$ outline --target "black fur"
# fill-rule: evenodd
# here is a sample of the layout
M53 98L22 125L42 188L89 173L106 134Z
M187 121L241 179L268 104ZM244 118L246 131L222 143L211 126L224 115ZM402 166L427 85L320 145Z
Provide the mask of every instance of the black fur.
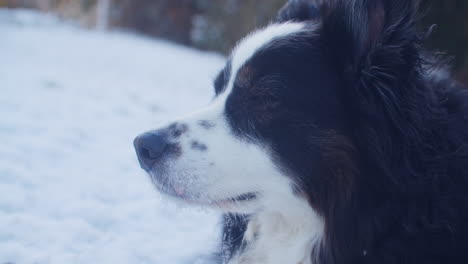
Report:
M222 244L221 255L222 263L227 263L235 254L240 252L244 249L245 245L243 238L244 233L246 230L248 221L248 217L246 216L231 214L227 214L223 216Z
M237 135L248 140L253 138L269 145L278 158L278 162L295 174L304 194L309 198L312 207L325 218L326 232L319 253L320 264L354 263L403 264L468 263L468 92L434 68L434 60L421 47L422 38L415 26L417 19L417 1L403 0L331 0L317 7L305 1L291 1L280 13L276 21L309 21L311 30L276 40L260 50L239 72L234 88L227 101L226 116ZM242 248L242 237L247 221L244 216L226 216L223 243L225 261ZM217 80L217 91L223 90L223 77L229 74L224 71Z
M315 4L315 1L311 0L290 0L279 12L276 18L275 22L280 23L290 21L301 21L317 19L319 16L319 10Z

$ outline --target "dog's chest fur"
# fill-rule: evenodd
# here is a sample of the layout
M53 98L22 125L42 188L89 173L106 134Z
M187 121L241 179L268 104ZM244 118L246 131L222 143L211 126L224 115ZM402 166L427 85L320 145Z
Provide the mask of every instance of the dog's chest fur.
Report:
M227 264L310 264L315 263L313 254L314 248L320 245L323 232L323 224L321 220L305 201L297 201L282 211L266 210L258 213L250 218L244 237L245 248L237 255L230 260ZM317 221L310 221L314 219Z

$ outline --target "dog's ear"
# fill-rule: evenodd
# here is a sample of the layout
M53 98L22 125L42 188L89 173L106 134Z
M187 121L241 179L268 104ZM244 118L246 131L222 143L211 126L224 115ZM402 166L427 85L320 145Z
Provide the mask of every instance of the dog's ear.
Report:
M320 15L319 8L320 4L322 0L289 0L280 10L275 20L275 22L279 23L283 23L289 21L294 21L298 22L318 19Z
M341 91L353 125L351 129L355 135L355 144L379 169L381 174L392 170L384 169L392 164L386 157L400 157L404 151L405 146L414 146L422 138L417 132L423 119L419 114L422 107L431 108L427 105L421 105L416 102L431 102L432 93L427 92L422 82L427 65L422 53L421 43L423 39L416 28L418 1L412 0L331 0L322 6L322 26L318 35L323 47L323 52L330 62L332 69L338 73Z
M322 39L326 42L325 45L339 65L343 66L344 71L356 80L367 82L365 78L372 78L379 81L390 81L390 79L397 78L409 73L420 61L418 45L420 41L419 35L415 27L416 19L416 12L419 4L419 0L330 0L321 5L322 27Z

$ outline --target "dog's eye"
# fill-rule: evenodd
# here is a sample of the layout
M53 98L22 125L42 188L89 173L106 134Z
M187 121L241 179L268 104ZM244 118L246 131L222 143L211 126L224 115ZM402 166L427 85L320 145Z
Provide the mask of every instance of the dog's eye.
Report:
M283 83L279 81L275 77L268 76L261 79L257 82L251 87L251 100L259 103L270 104L279 102L281 95L280 97L281 92L284 88L283 87Z
M255 123L265 125L271 122L274 118L279 109L281 109L281 102L278 97L274 96L270 94L262 94L260 95L256 95L251 97L248 103L248 110L251 114L250 116Z
M275 111L281 105L281 101L279 95L270 91L269 91L263 90L265 91L257 91L256 93L252 94L248 100L248 103L250 107L251 111L255 112L260 116L264 114L268 114Z

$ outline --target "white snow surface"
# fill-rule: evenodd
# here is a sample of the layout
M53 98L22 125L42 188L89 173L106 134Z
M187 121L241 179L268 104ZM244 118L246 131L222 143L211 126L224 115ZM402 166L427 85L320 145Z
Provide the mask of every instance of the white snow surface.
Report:
M29 11L0 9L0 263L39 264L109 263L114 264L177 264L208 263L207 257L216 250L219 233L218 213L212 211L181 207L165 200L155 191L147 175L139 167L132 144L134 137L141 132L157 127L174 117L208 103L213 96L211 81L224 60L219 55L192 50L162 41L121 32L98 32L79 28L50 16Z

